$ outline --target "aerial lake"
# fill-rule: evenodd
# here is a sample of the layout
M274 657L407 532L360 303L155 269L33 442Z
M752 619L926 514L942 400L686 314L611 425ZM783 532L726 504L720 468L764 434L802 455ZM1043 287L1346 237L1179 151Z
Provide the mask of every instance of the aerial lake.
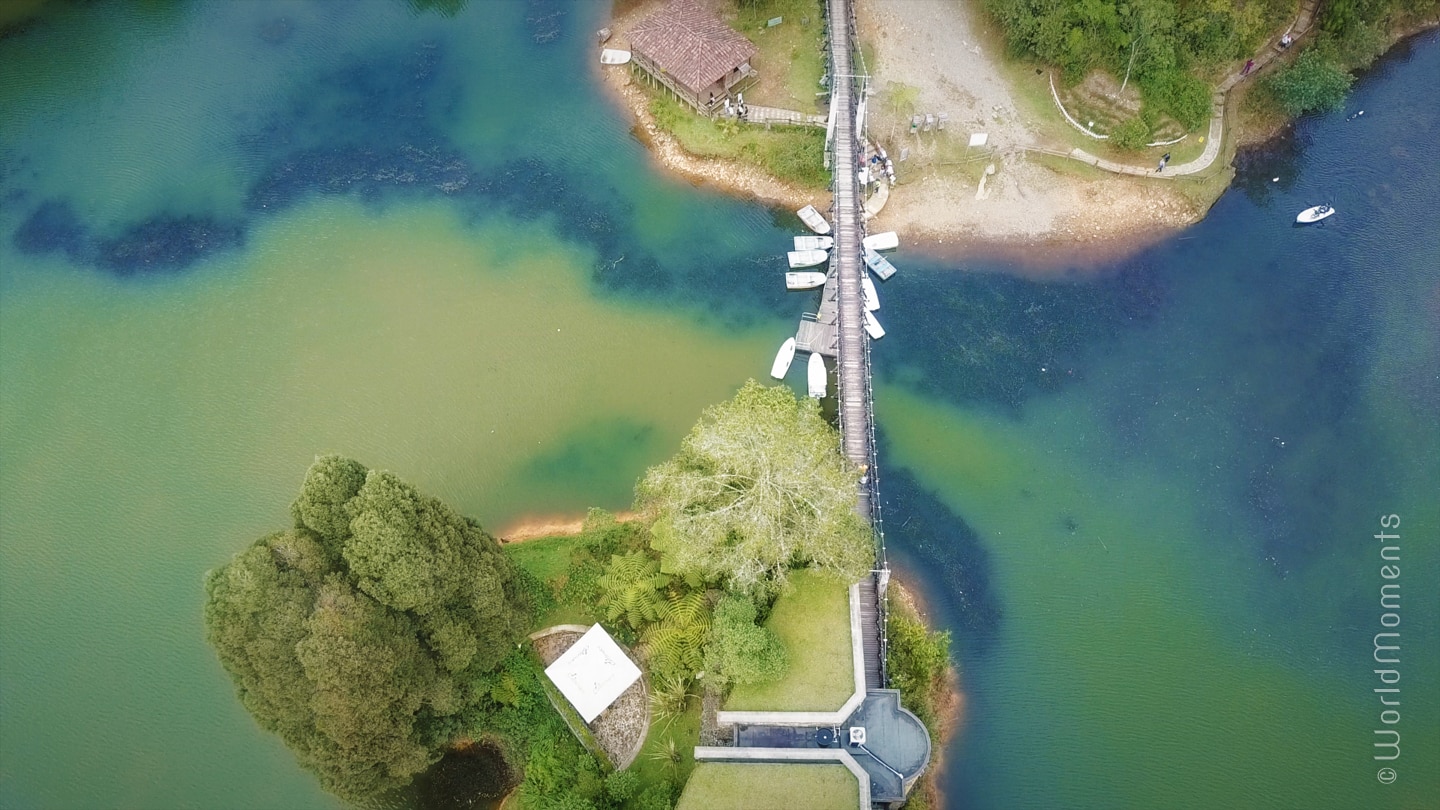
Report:
M628 507L636 477L670 455L703 409L768 371L773 352L817 296L784 292L781 272L795 217L670 178L655 168L622 112L597 92L594 38L605 4L495 0L425 10L400 0L55 4L0 42L0 607L0 808L339 808L241 708L200 624L204 573L288 520L288 504L313 456L336 451L396 473L494 529L529 517ZM1019 263L932 259L902 245L881 295L887 337L873 347L885 525L891 560L954 638L966 708L940 782L950 808L1420 808L1440 791L1440 177L1440 38L1433 32L1404 44L1358 81L1345 111L1304 119L1274 147L1243 155L1235 183L1202 224L1114 264L1038 275ZM1399 673L1400 721L1382 721L1380 668ZM1325 201L1339 212L1320 226L1294 227L1296 212ZM1377 729L1401 732L1401 758L1376 762ZM1378 632L1399 632L1399 664L1376 664ZM1383 544L1399 546L1398 577L1383 578ZM1400 609L1381 609L1381 584L1400 583ZM1389 514L1399 515L1397 540L1377 541Z

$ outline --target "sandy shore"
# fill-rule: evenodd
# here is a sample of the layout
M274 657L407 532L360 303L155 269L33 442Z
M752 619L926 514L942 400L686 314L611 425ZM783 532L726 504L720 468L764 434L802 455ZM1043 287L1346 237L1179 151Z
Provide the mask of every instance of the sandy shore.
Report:
M513 543L553 536L567 536L581 533L583 528L585 515L577 516L530 516L524 517L506 526L494 534L503 543ZM627 522L636 518L637 513L624 511L614 514L617 522Z
M1168 184L1110 175L1089 178L1054 169L1031 149L1059 147L1040 136L1038 124L1023 117L992 53L973 4L942 0L909 0L903 3L863 0L857 8L860 36L874 51L870 130L895 158L906 148L910 159L896 163L899 183L869 229L898 231L907 244L940 256L1023 256L1044 274L1047 265L1097 263L1163 238L1204 216L1202 210ZM747 164L693 157L655 125L642 91L627 68L603 68L596 64L602 86L635 117L635 135L650 146L657 163L693 182L792 209L808 204L829 208L829 199L787 185ZM914 109L948 112L947 144L934 133L909 134L909 112L893 108L884 89L893 82L915 88ZM624 33L660 4L656 0L625 5L610 23L618 47L624 47ZM986 132L990 152L951 158L971 132Z

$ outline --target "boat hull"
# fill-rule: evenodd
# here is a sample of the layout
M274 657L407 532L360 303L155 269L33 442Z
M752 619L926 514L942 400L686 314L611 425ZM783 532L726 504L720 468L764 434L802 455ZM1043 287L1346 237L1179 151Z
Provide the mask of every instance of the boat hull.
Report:
M808 393L812 398L823 399L827 392L827 370L823 357L817 353L812 353L809 358L807 368Z
M864 327L866 331L872 339L879 340L885 336L885 331L871 312L866 311L862 313L863 317Z
M831 228L829 224L813 205L808 205L796 212L806 226L816 233L821 235L825 235L831 233Z
M826 281L826 274L819 272L786 272L785 277L787 290L803 290L812 289L823 286Z
M877 292L873 281L867 276L862 276L861 281L862 293L865 309L870 312L878 311L880 308L880 304Z
M1316 206L1301 212L1296 218L1296 222L1302 224L1308 224L1320 221L1327 218L1335 213L1335 209L1330 206Z
M882 281L888 280L896 272L896 268L884 257L874 251L867 248L864 252L864 260L874 274Z
M783 343L774 360L770 374L775 379L779 380L785 377L792 363L796 350L796 342L795 338L789 338Z
M794 239L794 250L798 251L807 250L828 250L832 248L834 242L833 237L827 236L796 236Z
M603 49L600 58L601 63L607 65L622 65L631 62L631 51L612 49Z
M792 269L816 266L827 261L830 255L824 250L797 250L788 252L787 256L789 265Z
M898 237L895 232L883 232L865 237L862 241L863 246L872 250L892 250L897 248L899 243Z

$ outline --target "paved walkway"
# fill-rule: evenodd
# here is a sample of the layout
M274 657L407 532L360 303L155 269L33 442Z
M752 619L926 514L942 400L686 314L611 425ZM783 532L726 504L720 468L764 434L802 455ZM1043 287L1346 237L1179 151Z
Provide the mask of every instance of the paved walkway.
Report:
M1196 174L1210 168L1218 156L1223 143L1225 110L1228 92L1241 82L1255 76L1272 61L1285 52L1277 40L1272 40L1254 59L1255 64L1246 76L1236 72L1219 85L1212 97L1212 117L1210 121L1205 148L1200 156L1189 162L1168 167L1158 172L1156 166L1139 167L1103 159L1078 148L1073 149L1067 156L1098 168L1115 173L1166 179ZM1309 32L1320 0L1304 0L1296 20L1285 33L1297 41Z
M805 113L786 109L747 104L745 122L753 124L781 124L803 126L812 126L827 127L828 117L819 115Z

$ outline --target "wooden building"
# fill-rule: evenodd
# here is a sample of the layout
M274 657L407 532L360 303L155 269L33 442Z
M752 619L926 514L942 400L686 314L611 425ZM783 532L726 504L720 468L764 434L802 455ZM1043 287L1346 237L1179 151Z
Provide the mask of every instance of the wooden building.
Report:
M729 95L744 88L755 73L749 62L757 50L753 44L701 5L700 0L672 0L667 5L638 24L628 35L633 63L684 101L703 113L709 113Z

